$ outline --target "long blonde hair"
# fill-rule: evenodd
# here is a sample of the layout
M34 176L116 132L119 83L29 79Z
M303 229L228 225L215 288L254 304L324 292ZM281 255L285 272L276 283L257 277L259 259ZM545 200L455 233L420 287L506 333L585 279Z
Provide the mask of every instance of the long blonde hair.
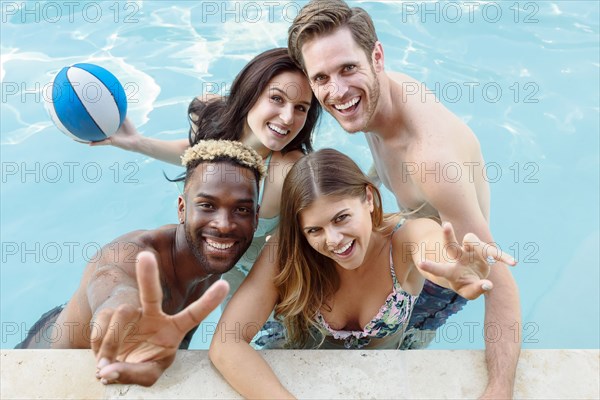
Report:
M279 301L275 308L275 316L282 319L287 331L289 345L295 347L304 347L318 326L315 321L315 314L339 288L339 278L332 260L313 249L304 236L299 220L300 212L309 207L319 196L328 196L336 198L359 198L366 201L368 187L373 192L374 210L371 215L374 230L382 230L383 214L380 192L354 162L350 158L336 150L330 149L323 149L306 156L297 161L288 174L283 184L280 216L278 256L280 271L275 280L279 296Z

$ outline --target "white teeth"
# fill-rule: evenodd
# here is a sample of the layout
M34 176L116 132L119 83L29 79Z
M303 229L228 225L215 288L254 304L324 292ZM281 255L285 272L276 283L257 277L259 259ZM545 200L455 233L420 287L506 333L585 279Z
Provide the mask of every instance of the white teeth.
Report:
M233 243L221 243L206 239L207 244L211 247L218 249L222 249L221 250L230 248L235 244Z
M350 242L343 247L337 250L333 250L334 253L337 254L341 254L348 250L351 246L353 244L354 240Z
M266 125L271 129L282 135L286 135L290 132L287 130L280 129L280 128L269 123Z
M360 99L360 97L355 97L355 98L341 105L334 105L334 107L338 110L342 111L347 109L356 104Z

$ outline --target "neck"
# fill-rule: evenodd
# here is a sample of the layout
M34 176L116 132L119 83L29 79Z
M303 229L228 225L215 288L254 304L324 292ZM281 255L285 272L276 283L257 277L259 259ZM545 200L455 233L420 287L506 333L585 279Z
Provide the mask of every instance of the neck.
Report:
M398 111L402 109L394 106L399 100L402 105L402 91L388 76L384 71L379 76L380 94L377 106L372 118L365 130L366 133L370 133L383 140L396 135L398 126L401 121L401 117Z

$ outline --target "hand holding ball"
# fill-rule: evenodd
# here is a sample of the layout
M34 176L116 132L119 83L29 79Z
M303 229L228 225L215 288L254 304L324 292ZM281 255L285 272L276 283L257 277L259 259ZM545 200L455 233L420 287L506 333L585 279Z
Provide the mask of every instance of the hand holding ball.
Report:
M53 122L66 135L77 141L86 143L104 140L117 131L125 119L127 108L126 93L117 78L105 69L96 65L80 63L72 66L63 68L54 79L51 102L47 102L47 107Z

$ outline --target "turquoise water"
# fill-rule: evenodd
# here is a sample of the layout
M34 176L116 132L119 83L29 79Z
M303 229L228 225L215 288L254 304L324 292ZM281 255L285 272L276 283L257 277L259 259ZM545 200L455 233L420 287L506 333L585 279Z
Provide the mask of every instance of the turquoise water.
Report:
M226 93L233 77L248 60L265 49L286 45L287 28L303 2L102 2L1 2L1 143L2 169L1 218L2 265L0 269L2 348L12 348L44 311L69 299L78 284L84 265L98 247L127 231L151 228L176 221L177 188L162 177L162 171L174 176L179 168L113 148L93 148L71 141L52 125L42 103L49 83L61 67L79 62L98 63L113 72L124 84L129 100L128 115L145 135L165 139L182 138L187 130L186 111L190 99L205 91ZM596 1L510 2L357 2L371 13L384 48L386 68L405 72L423 82L480 137L492 191L492 230L499 245L521 261L513 271L521 292L524 348L599 348L599 84L599 7ZM442 328L433 349L483 348L483 298L471 303ZM316 137L317 147L334 147L351 155L365 170L372 163L363 135L347 135L328 117L323 120ZM193 347L203 349L219 315L213 314L195 337ZM396 206L390 194L385 192L385 210L394 211ZM492 338L497 332L485 331Z

